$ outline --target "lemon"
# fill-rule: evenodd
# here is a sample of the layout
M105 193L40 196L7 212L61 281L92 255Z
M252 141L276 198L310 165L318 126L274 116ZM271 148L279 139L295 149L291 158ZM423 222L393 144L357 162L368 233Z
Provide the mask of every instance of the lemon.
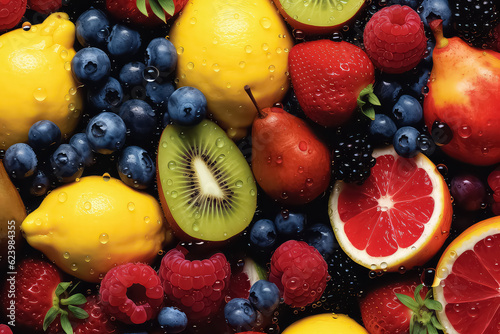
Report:
M64 13L53 13L43 23L31 26L29 30L19 29L0 35L0 93L0 149L6 149L14 143L27 141L29 128L36 122L40 120L50 120L59 126L63 135L66 136L72 132L79 122L82 108L82 96L73 77L71 69L71 61L76 52L73 48L75 36L75 26L69 19L68 15Z
M368 334L368 332L360 325L355 321L346 315L340 314L325 313L311 316L302 319L294 323L285 329L282 334L329 334L333 333L338 334Z
M27 216L21 225L21 229L28 243L33 247L41 251L62 270L80 279L91 282L98 282L108 270L117 265L129 262L151 262L170 238L170 231L165 223L162 211L156 199L149 195L132 189L119 180L104 176L89 176L70 184L59 187L46 196L39 208Z
M288 73L288 53L293 45L293 40L275 6L269 0L256 0L252 1L242 0L197 0L188 2L171 29L169 38L176 48L178 55L177 72L178 86L193 86L202 91L207 98L208 110L232 139L238 139L244 137L258 112L244 90L244 85L249 85L258 103L260 108L270 107L283 98L289 86Z

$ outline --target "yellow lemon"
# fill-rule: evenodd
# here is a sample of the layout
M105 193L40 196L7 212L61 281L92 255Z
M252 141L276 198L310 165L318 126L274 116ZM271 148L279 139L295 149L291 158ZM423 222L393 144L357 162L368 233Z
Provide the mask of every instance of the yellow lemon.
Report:
M43 119L52 121L60 127L62 134L66 136L72 132L80 120L82 105L82 97L71 71L71 61L76 52L73 48L75 33L75 26L69 19L68 15L64 13L53 13L43 23L31 26L29 30L19 29L0 35L0 93L0 149L6 149L14 143L27 141L29 128L36 122Z
M90 176L70 184L59 187L46 196L39 208L27 216L21 225L21 229L28 243L33 247L41 251L62 270L85 281L97 282L114 266L129 262L151 262L171 236L164 219L162 211L156 199L149 195L126 186L122 181L110 177Z
M244 85L249 85L258 103L260 108L269 107L283 98L289 86L288 73L288 53L293 45L293 40L275 6L268 0L256 0L252 1L242 0L198 0L188 2L170 30L170 39L176 48L178 55L177 72L178 86L193 86L203 92L207 99L209 112L227 132L230 138L237 139L245 136L256 115L257 110L244 90Z
M339 334L368 334L368 331L361 326L357 322L346 315L340 314L325 313L311 316L302 319L294 323L285 329L282 334L328 334L332 333Z

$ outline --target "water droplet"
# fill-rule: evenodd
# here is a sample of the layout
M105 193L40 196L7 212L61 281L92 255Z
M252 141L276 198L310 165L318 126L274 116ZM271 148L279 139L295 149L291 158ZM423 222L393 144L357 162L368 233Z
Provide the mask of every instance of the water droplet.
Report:
M451 129L445 122L435 121L432 126L431 131L431 135L436 145L440 146L448 144L452 139L453 137L453 132Z
M44 101L45 100L47 96L47 92L45 88L37 88L34 92L33 94L35 99L40 102Z
M162 145L163 148L167 148L168 145L166 141L164 141L163 140Z
M181 55L184 51L184 48L181 46L180 45L177 49L177 54Z
M276 163L279 164L281 164L283 161L282 156L278 156L276 159Z
M261 26L265 29L269 29L271 27L272 23L272 22L269 18L265 17L261 18L259 22L260 22Z
M224 138L220 137L216 139L216 145L218 148L222 148L225 144Z
M65 192L61 192L60 194L59 192L58 198L59 202L64 203L67 199L67 194Z
M65 62L64 67L66 71L71 71L71 63L69 62Z
M247 53L251 53L252 51L252 46L248 45L246 45L245 48L245 52Z
M446 278L448 276L449 272L448 268L444 267L436 271L435 276L436 274L436 277L442 280Z
M225 160L225 156L226 157L224 154L220 154L217 158L220 162L221 161Z
M89 202L85 202L84 205L84 209L88 211L89 210L91 209L91 203Z
M255 196L256 194L256 193L254 189L251 189L249 193L250 193L251 196Z
M270 46L266 43L263 43L262 46L263 51L268 51L269 47Z
M198 232L199 230L199 225L196 223L195 222L192 226L193 231Z
M38 217L35 221L35 225L40 226L42 223L41 219L39 218Z
M307 178L305 182L306 184L306 186L311 187L313 184L314 183L312 178Z
M460 127L458 131L459 136L465 139L471 136L472 132L472 131L471 127L467 125L464 125Z
M173 198L177 198L178 196L178 195L177 191L172 191L171 194L172 199Z
M159 71L156 67L150 66L146 68L145 68L143 72L143 78L148 82L154 82L159 76Z
M151 220L149 216L145 216L144 218L144 222L147 224L149 224Z
M169 186L173 185L173 180L171 179L167 179L167 185Z
M70 269L74 272L78 270L78 267L76 263L72 263L70 268L72 268Z
M176 162L174 161L170 161L168 164L168 168L171 170L175 170L177 166L176 167Z
M212 70L217 73L220 71L220 66L216 63L215 62L212 66Z
M194 63L190 62L187 63L187 68L190 70L194 69Z
M484 241L485 246L489 248L493 247L495 244L493 236L489 236L485 238Z
M307 143L304 141L300 141L298 147L299 145L299 149L302 151L306 151L307 149Z
M240 68L244 68L246 66L246 62L244 61L240 61L239 66Z
M89 263L91 261L91 257L88 255L87 255L84 260L85 260L85 262Z
M104 173L102 177L105 182L108 182L111 178L110 174L108 173Z
M401 274L407 273L406 272L406 268L405 266L401 266L398 268L398 272Z
M383 262L380 264L380 268L383 270L387 270L388 266L389 265L385 262Z
M63 255L64 260L65 259L69 259L70 257L70 253L68 252L64 252Z
M193 17L190 19L190 23L194 25L195 23L196 25L197 19L194 17Z
M274 65L270 65L268 68L268 69L270 72L274 72L275 70L275 66Z
M129 202L127 205L128 210L130 211L134 211L135 209L135 204L133 202Z
M102 233L99 237L99 242L102 244L107 244L109 240L109 237L107 233Z

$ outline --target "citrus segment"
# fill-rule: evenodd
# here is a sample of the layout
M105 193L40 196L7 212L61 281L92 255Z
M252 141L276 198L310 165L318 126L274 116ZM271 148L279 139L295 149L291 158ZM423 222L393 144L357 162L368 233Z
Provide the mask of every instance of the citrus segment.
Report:
M444 242L451 223L451 199L446 184L432 162L422 155L409 159L398 156L390 146L384 149L374 151L373 155L377 160L376 165L372 168L370 177L361 185L348 184L341 181L337 181L330 200L330 217L337 238L344 251L358 263L372 269L396 270L402 265L408 268L425 262L437 252Z
M454 240L443 254L436 269L437 275L434 291L435 299L441 302L444 310L437 314L446 329L446 333L489 334L498 334L500 330L500 217L494 217L472 226Z

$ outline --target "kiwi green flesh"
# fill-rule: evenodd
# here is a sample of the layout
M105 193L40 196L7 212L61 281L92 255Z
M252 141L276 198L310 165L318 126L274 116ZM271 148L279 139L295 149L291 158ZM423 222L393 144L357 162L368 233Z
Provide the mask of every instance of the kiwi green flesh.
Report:
M304 24L322 27L336 26L345 23L357 13L365 1L363 0L279 0L282 7L289 16L295 20Z
M158 174L165 201L172 216L179 228L190 236L196 239L211 241L221 241L226 240L243 231L250 223L254 215L257 203L257 194L256 183L249 165L238 148L220 127L211 121L205 120L199 124L191 127L183 127L171 124L164 129L160 140L158 152Z

